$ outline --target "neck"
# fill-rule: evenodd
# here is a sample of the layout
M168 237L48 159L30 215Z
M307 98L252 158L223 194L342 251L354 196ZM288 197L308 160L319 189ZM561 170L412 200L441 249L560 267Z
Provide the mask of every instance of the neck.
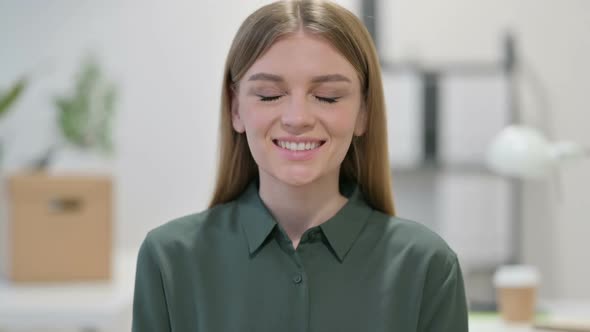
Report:
M333 175L327 175L311 183L300 186L295 186L287 184L261 171L260 174L260 184L259 195L277 222L285 231L292 242L295 249L303 233L308 229L317 226L321 224L336 214L347 202L347 198L340 194L339 190L338 171Z

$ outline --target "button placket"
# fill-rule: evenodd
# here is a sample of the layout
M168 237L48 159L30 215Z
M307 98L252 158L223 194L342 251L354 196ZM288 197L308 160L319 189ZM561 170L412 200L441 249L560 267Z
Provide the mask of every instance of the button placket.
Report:
M301 283L303 280L303 278L302 273L298 272L294 274L292 278L293 283L297 285Z

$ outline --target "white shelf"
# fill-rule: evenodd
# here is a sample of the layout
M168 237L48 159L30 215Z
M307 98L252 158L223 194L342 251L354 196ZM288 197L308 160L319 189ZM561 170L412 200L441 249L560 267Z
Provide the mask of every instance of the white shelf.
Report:
M103 282L49 283L20 284L0 279L0 329L28 329L33 328L80 329L90 329L94 330L107 329L120 319L123 314L130 311L132 307L137 250L119 251L115 256L112 280Z

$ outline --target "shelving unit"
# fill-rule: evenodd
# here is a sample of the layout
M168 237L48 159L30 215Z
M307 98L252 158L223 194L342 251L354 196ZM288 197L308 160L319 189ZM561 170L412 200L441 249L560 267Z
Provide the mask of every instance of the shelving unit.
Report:
M419 117L420 121L420 160L413 165L407 165L406 161L400 164L392 156L393 187L398 212L402 218L414 219L434 229L458 249L459 258L463 257L465 280L471 307L477 309L494 308L494 294L491 284L492 274L498 265L521 262L521 184L518 180L502 178L489 171L485 165L484 150L481 146L482 155L471 159L461 157L456 146L474 142L462 141L458 138L469 134L445 132L445 125L453 130L461 130L462 123L449 123L448 104L444 110L443 104L448 103L444 98L445 88L454 80L468 82L498 81L498 85L490 84L493 88L504 89L506 99L501 111L504 119L498 129L511 123L519 122L515 81L517 61L516 41L509 33L503 40L502 58L495 62L478 61L451 63L428 66L416 61L399 63L381 59L383 76L414 75L420 83ZM459 220L453 220L456 232L449 232L448 227L440 224L442 199L438 196L454 192L445 187L445 182L451 186L453 180L469 185L469 181L474 183L472 189L477 196L477 182L490 182L491 192L486 197L498 200L498 205L506 208L506 217L500 216L499 211L497 218L506 219L498 222L496 230L508 236L507 244L496 243L498 253L506 253L493 262L488 257L464 259L478 250L463 250L462 243L454 242L457 238L467 239L471 220L463 220L465 228L457 231ZM377 43L379 39L379 24L378 0L362 0L362 16L368 29ZM450 137L456 138L454 159L448 157L450 149L444 139ZM442 206L448 214L461 219L461 209ZM395 147L400 145L399 138L392 143L391 136L398 134L390 127L390 149L395 156ZM388 106L389 116L395 120L396 114L393 100ZM473 214L475 207L466 210L465 215ZM510 229L502 229L501 222L505 223ZM485 239L472 239L472 243L480 240L485 245ZM393 91L385 91L386 98ZM463 129L477 130L477 126ZM473 236L483 236L480 231ZM444 197L448 203L452 198ZM482 204L482 214L485 208Z

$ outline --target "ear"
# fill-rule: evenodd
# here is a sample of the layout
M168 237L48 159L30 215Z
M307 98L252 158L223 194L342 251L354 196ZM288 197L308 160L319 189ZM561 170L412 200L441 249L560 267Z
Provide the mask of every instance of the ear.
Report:
M363 103L360 108L359 113L358 113L355 125L354 134L356 136L361 136L366 132L367 122L367 111L364 103Z
M245 127L243 121L240 116L239 112L238 93L235 88L231 88L231 109L232 125L235 131L239 133L244 133L245 131Z

